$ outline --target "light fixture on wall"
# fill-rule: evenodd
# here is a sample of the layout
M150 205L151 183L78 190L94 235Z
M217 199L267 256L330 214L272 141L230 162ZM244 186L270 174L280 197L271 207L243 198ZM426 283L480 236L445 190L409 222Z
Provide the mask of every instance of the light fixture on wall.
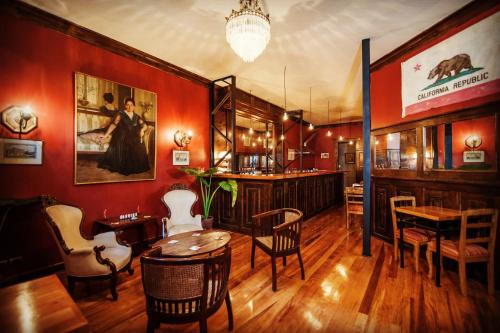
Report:
M474 151L477 148L482 145L482 138L477 135L471 135L465 139L465 144L466 146Z
M310 86L310 109L309 107L310 113L310 117L309 130L313 130L314 128L313 124L312 123L312 112L311 101L312 89Z
M264 51L270 39L270 23L269 14L265 14L262 9L262 5L260 0L240 0L240 7L239 11L232 10L230 16L226 18L226 39L235 53L239 56L246 62L252 62Z
M185 132L181 130L177 130L174 134L174 141L177 146L181 148L185 148L190 142L193 136L193 134L191 130L189 130L186 132Z
M27 105L23 106L15 105L9 107L2 112L2 121L3 125L13 132L18 134L20 139L22 134L25 134L30 132L36 128L38 124L38 119L32 109L31 106Z

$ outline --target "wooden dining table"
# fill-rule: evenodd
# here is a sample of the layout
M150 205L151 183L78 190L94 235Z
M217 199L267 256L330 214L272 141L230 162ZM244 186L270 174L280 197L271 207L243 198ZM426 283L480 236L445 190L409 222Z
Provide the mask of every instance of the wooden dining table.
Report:
M399 223L400 239L399 237L400 255L400 268L404 267L403 231L404 226L414 226L436 232L436 252L437 256L436 265L436 286L440 287L440 276L441 264L440 260L441 252L440 245L442 226L445 222L447 224L451 223L460 224L462 212L457 210L432 206L404 206L395 208L396 213L402 214L407 216L416 217L410 222L404 219Z
M172 257L189 257L207 254L211 253L226 246L229 242L231 238L230 234L225 231L217 229L207 229L198 231L186 232L167 237L154 243L152 247L162 247L162 255Z

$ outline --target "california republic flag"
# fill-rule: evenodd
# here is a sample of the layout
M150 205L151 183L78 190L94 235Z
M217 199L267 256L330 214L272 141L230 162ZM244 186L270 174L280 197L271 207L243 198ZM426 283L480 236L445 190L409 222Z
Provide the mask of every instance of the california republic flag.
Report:
M402 63L401 67L402 73L402 117L434 108L480 97L500 93L500 11L490 16Z

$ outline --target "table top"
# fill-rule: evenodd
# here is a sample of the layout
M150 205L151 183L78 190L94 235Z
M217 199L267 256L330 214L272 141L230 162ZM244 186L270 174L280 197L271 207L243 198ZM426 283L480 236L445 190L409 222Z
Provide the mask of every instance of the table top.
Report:
M89 332L88 322L82 314L56 275L48 276L7 287L0 289L0 326L3 332Z
M415 206L417 207L409 206L404 206L402 207L398 207L394 210L397 212L422 218L434 221L448 221L461 220L461 211L452 209L438 207L432 206Z
M162 255L177 257L188 257L195 256L212 252L225 246L229 243L231 237L229 233L225 231L216 229L208 229L206 230L182 233L165 238L153 244L152 247L160 246L162 249ZM192 248L193 246L199 249Z

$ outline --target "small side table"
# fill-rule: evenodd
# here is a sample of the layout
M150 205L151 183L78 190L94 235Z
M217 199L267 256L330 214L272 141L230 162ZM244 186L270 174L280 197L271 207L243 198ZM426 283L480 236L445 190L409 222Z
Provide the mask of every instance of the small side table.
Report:
M124 219L120 220L119 217L113 217L105 219L96 220L94 224L94 235L102 232L113 231L115 232L119 241L129 244L132 248L134 254L138 254L145 248L149 247L149 243L153 243L162 238L162 224L156 216L144 215L140 214L136 219Z

